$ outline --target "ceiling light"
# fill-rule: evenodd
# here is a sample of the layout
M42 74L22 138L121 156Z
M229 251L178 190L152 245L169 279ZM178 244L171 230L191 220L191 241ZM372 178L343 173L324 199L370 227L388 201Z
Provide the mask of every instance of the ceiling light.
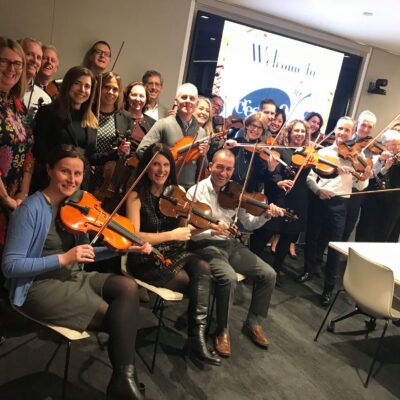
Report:
M209 17L205 15L202 15L201 18L205 19L209 19Z
M366 11L362 13L362 15L367 16L369 17L375 15L371 12Z
M211 41L215 41L217 39L214 37L210 37L210 38Z

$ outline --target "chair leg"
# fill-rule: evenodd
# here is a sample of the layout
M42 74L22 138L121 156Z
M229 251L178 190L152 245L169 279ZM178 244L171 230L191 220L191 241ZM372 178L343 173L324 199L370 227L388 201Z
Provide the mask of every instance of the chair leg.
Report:
M364 385L366 387L368 387L369 381L372 374L373 369L379 352L389 323L389 319L386 319L385 321L385 325L376 350L374 356L373 360L370 367L367 378Z
M151 366L151 374L152 372L153 374L155 365L158 347L160 335L161 328L162 326L162 322L164 307L164 300L160 298L159 304L158 307L159 308L158 315L158 325L156 335L156 339L155 343L154 348L153 358Z
M314 339L314 341L317 341L320 334L323 328L330 313L339 295L343 290L344 289L339 289L341 290L338 290L335 296L334 300L331 304L322 322L316 335Z
M68 378L69 365L70 357L71 345L71 341L69 340L67 340L67 344L66 357L65 364L63 381L62 390L62 399L65 400L66 388L66 386Z
M365 314L361 311L360 311L358 307L356 305L356 308L352 311L348 313L342 315L332 320L331 321L329 325L330 328L333 333L333 326L338 322L342 321L351 317L355 315L361 314Z

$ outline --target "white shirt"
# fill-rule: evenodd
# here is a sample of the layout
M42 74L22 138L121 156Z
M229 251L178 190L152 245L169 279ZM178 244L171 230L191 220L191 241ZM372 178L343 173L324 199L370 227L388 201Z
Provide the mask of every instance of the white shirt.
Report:
M360 191L366 188L368 185L369 180L359 181L354 178L351 173L339 174L334 178L329 179L322 177L312 170L311 170L307 178L307 186L316 194L321 189L327 190L333 195L338 196L351 193L353 187ZM352 167L351 162L338 157L337 146L335 142L334 144L318 151L318 155L322 157L327 156L336 158L338 160L337 164L341 167ZM342 196L347 197L351 196Z
M29 117L32 119L34 118L39 107L46 104L50 104L52 101L51 97L42 89L36 85L29 84L28 88L24 95L23 102L27 108Z
M225 222L231 223L236 213L236 209L225 209L220 206L218 200L218 195L213 186L211 181L211 177L209 177L199 182L196 194L196 201L208 204L211 208L212 212L212 217ZM242 208L239 209L238 219L246 230L253 230L261 227L270 219L263 215L257 217L248 213ZM206 239L218 239L216 240L226 239L226 236L211 236L211 230L207 230L190 238L195 241ZM187 192L187 197L191 200L196 186L192 186Z

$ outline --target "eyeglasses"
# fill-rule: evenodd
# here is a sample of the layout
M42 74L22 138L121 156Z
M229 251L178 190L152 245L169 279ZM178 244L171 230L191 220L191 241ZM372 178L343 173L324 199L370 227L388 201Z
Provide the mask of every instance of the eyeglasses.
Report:
M263 127L258 125L251 124L247 127L250 128L251 130L258 131L262 131L263 129Z
M23 70L22 69L24 65L25 64L21 61L12 61L6 58L0 58L0 66L4 68L9 68L10 66L14 66L14 69L17 71Z
M109 51L104 51L96 49L92 52L95 54L99 56L104 56L108 58L112 57L111 56L111 52Z

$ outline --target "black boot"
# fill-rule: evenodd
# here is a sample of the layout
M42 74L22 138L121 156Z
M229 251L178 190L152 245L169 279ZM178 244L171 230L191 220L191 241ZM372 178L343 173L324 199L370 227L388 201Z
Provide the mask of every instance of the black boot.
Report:
M200 361L213 365L219 366L221 364L221 360L215 355L211 353L207 346L205 335L206 327L210 285L210 275L202 275L194 278L190 283L190 295L188 315L189 335L188 342L189 348Z
M139 389L137 383L137 378L134 365L127 365L123 366L114 368L113 373L111 379L107 388L107 400L145 400Z

